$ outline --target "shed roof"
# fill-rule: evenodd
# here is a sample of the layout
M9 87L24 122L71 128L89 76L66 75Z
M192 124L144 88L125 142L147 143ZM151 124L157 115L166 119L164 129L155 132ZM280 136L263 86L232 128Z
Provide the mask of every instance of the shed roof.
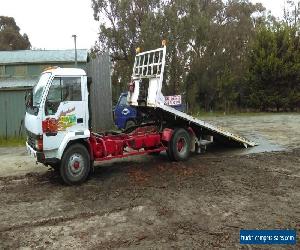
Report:
M0 51L0 64L4 64L33 63L51 63L58 62L56 63L69 62L74 62L75 51L72 49L69 50L28 50L6 51ZM88 54L88 49L77 49L77 62L87 62Z
M13 78L4 78L0 79L0 89L15 88L33 87L38 81L39 78L38 77L36 78L23 78L19 79Z

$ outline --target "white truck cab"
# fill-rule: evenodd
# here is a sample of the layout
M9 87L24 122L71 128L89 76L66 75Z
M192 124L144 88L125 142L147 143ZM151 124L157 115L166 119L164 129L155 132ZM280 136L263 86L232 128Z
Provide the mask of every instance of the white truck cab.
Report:
M88 125L89 118L88 103L87 77L85 71L81 69L69 68L61 68L57 67L47 69L43 72L37 84L34 88L31 96L26 105L25 126L27 134L27 143L26 141L27 150L30 154L37 158L37 161L55 167L61 159L63 152L70 141L77 139L84 139L89 137L90 133Z

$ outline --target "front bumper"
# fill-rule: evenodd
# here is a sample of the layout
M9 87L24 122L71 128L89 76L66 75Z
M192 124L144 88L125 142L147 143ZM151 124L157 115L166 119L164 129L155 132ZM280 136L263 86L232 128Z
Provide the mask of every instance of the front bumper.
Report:
M35 150L26 142L26 148L28 155L29 155L35 158L37 162L39 162L45 165L56 165L60 163L59 159L55 158L46 158L44 152L40 152Z

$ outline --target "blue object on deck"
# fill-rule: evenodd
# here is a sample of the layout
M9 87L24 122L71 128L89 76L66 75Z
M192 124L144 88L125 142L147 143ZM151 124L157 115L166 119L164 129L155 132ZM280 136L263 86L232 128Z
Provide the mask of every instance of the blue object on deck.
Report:
M117 103L113 111L115 125L120 129L125 129L127 124L130 122L132 124L133 122L136 123L137 111L135 107L128 105L127 100L127 92L123 93L122 92ZM182 112L185 112L185 105L181 104L182 105L172 106L172 107Z
M121 94L117 103L113 111L114 117L114 121L116 126L120 129L124 129L126 128L126 124L130 121L136 123L136 119L137 113L136 108L129 105L128 106L127 99L127 92L125 93L121 93Z

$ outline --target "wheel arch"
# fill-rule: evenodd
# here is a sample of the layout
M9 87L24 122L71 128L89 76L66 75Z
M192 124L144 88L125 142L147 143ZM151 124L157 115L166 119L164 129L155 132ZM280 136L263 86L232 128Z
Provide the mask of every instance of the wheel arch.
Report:
M67 144L64 150L65 151L71 146L78 143L79 144L83 144L81 145L85 146L89 153L90 153L90 145L88 141L86 141L88 140L84 138L80 138L78 139L70 140Z
M86 147L87 150L90 156L91 161L92 160L94 159L93 156L92 149L88 139L88 137L74 138L70 137L72 138L69 138L62 143L61 144L58 150L58 154L57 157L60 161L61 160L64 153L69 147L77 143L81 144Z

